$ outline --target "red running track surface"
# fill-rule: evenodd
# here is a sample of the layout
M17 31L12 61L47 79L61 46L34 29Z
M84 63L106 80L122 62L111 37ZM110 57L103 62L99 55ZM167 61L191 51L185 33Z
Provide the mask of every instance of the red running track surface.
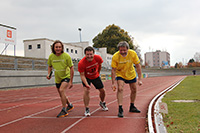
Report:
M130 90L128 85L125 85L124 90L123 104L124 114L124 118L117 118L118 111L118 107L116 97L116 90L114 93L111 88L111 80L105 81L104 84L106 91L106 101L109 111L102 111L99 105L99 92L92 86L90 93L91 98L90 101L90 107L91 117L84 117L84 112L85 110L82 98L83 96L83 91L82 84L74 84L73 88L67 90L66 94L75 107L69 114L67 117L61 118L56 118L56 115L60 112L61 108L61 103L55 86L50 87L32 88L27 89L5 90L0 90L0 132L5 133L9 133L13 132L17 133L21 132L30 133L37 133L41 132L56 133L64 132L77 133L103 133L101 132L110 133L127 133L131 132L136 133L145 133L146 123L146 118L148 106L153 97L160 92L169 87L169 86L183 78L185 76L169 76L165 77L155 77L142 79L143 83L143 86L138 86L136 99L135 104L138 109L141 110L141 113L132 113L128 112L130 103Z

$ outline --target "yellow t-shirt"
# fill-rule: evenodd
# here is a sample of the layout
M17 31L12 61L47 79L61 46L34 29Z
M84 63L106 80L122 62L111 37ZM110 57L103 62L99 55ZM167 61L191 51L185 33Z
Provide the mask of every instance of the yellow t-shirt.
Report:
M119 51L114 54L112 58L111 68L112 66L112 68L116 68L116 75L117 77L121 77L127 80L131 80L135 78L136 76L135 68L134 68L133 64L139 64L140 62L140 61L138 57L136 52L130 49L128 49L127 56L125 57L122 56Z
M62 79L66 78L70 78L70 67L74 66L73 65L73 63L71 57L70 58L69 54L65 53L63 53L59 56L54 55L56 54L51 53L50 55L47 63L48 65L53 67L55 71L54 76L55 74L55 81L56 83L60 83Z

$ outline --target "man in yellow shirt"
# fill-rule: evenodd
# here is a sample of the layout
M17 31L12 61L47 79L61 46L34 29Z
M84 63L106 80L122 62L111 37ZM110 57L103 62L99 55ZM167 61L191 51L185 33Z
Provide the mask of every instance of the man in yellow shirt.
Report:
M117 81L117 97L119 108L118 118L119 117L123 117L123 110L122 106L123 100L123 88L125 84L125 83L129 84L131 92L130 97L130 107L129 112L131 112L140 113L140 109L139 111L135 106L134 103L136 96L136 88L137 90L136 84L137 80L136 73L137 70L138 78L138 85L142 85L141 76L141 68L140 61L135 51L129 49L129 44L125 41L121 41L123 42L119 42L118 46L117 46L119 51L118 51L113 55L112 60L111 66L112 68L111 76L112 78L112 88L114 91L116 87L115 84L115 78ZM134 64L135 64L136 70L135 72Z

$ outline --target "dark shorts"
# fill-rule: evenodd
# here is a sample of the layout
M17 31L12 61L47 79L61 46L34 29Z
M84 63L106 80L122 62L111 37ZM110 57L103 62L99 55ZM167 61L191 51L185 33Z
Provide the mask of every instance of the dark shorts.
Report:
M131 80L127 80L121 77L116 77L116 80L122 80L126 83L136 83L137 79L135 78Z
M64 78L66 79L62 79L60 83L56 83L56 88L58 88L59 89L62 83L62 82L66 82L69 83L70 79L68 78Z
M104 86L99 76L98 78L94 79L90 79L86 78L87 81L90 86L91 84L92 83L95 87L97 89L102 89ZM82 83L85 88L85 85L82 81Z

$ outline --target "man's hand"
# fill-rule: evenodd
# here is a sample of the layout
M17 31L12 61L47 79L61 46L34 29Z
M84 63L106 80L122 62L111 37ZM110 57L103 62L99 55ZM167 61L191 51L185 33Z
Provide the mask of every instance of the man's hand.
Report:
M91 88L91 86L89 85L85 85L85 86L89 91Z
M51 78L50 76L49 78L49 73L46 77L49 81Z
M73 83L69 82L69 88L70 90L73 86Z
M114 92L116 90L116 86L113 84L111 87Z
M138 85L141 86L143 84L141 80L138 80Z

